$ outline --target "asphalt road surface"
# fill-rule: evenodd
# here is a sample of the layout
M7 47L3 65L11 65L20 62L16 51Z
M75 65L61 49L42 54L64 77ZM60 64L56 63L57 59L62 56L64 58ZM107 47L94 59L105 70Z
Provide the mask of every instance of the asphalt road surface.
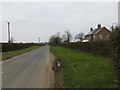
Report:
M54 81L52 68L53 58L51 58L51 54L49 50L49 46L45 46L40 48L24 54L17 56L5 61L3 61L2 66L2 88L52 88L53 86Z

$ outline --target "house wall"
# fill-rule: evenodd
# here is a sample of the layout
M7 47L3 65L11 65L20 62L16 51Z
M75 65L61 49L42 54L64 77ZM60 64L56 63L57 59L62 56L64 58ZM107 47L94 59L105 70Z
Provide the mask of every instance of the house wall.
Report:
M87 40L91 41L92 37L90 34L89 36L85 36L85 40Z
M102 40L109 40L109 38L110 37L106 36L110 34L110 30L109 32L106 28L102 28L102 30L98 32L98 33L93 36L93 41ZM102 35L102 38L99 37L99 35Z

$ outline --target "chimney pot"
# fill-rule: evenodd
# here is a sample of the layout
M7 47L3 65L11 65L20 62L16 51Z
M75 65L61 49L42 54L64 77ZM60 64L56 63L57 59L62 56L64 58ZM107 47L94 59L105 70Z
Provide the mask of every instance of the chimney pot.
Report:
M93 28L90 28L90 31L93 31Z
M98 24L98 29L101 29L101 24Z

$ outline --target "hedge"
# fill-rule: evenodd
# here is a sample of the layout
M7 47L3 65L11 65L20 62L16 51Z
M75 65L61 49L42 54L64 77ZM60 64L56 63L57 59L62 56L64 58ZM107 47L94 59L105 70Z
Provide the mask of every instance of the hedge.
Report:
M79 42L65 43L61 44L61 46L73 49L75 49L85 52L96 54L101 55L107 57L111 57L112 56L112 52L111 47L112 49L111 42L109 41L98 41L94 42Z
M110 36L112 44L112 53L114 54L112 54L114 65L115 68L118 74L118 86L120 89L120 27L115 27L117 28L112 28L112 31Z
M2 43L2 52L6 52L11 51L18 50L30 47L35 45L39 45L38 44L30 43Z

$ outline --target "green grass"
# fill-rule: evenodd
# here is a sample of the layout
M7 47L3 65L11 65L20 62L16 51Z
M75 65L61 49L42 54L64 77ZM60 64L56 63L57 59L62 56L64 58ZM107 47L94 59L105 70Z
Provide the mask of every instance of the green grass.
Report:
M67 49L69 48L57 47L51 47L51 51L63 62L64 66L63 74L64 86L67 88L115 88L116 86L114 82L115 78L116 80L115 74L113 74L113 68L111 62L110 64L110 60L103 57L91 54L81 52L77 50Z
M7 52L3 52L2 55L2 59L4 59L18 55L32 50L35 49L40 48L40 46L33 46L31 47L19 50L11 51Z

